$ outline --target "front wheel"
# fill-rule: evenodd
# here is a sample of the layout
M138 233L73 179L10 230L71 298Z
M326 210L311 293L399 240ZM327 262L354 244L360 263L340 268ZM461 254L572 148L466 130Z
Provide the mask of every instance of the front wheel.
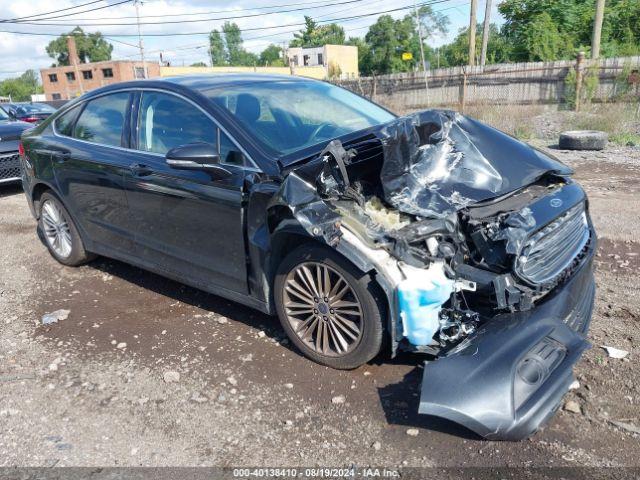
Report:
M325 247L307 244L296 249L282 261L275 279L274 292L276 308L283 327L290 339L303 354L318 363L339 369L355 368L374 358L380 351L383 335L384 304L380 298L379 290L370 276L361 272L336 252Z

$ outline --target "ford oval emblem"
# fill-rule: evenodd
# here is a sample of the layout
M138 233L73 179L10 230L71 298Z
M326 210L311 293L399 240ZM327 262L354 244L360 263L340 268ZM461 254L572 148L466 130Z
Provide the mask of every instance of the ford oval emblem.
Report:
M560 199L558 198L554 198L550 200L550 206L556 208L560 207L563 203L564 202Z

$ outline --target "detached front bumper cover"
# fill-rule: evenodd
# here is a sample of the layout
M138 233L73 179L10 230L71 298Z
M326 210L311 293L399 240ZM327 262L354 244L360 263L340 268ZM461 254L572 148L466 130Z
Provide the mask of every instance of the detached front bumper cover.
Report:
M459 423L487 439L502 440L521 440L538 430L555 413L574 378L572 368L589 345L585 338L592 312L595 290L592 262L593 248L579 272L552 296L529 311L499 315L487 321L477 333L434 362L427 362L424 369L419 413L437 416Z

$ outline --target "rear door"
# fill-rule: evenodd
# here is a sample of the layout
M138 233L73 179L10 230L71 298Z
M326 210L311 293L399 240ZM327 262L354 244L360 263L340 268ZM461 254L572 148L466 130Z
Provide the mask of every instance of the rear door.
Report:
M239 293L247 293L247 268L244 235L243 185L245 176L244 157L211 117L191 101L168 92L151 90L142 92L137 100L138 112L136 125L132 130L132 142L137 150L132 158L126 177L127 198L135 231L136 255L146 263L173 276L177 276L204 288L211 286ZM230 176L220 178L206 171L181 170L168 167L164 155L172 148L192 142L205 142L217 145Z
M97 97L70 111L56 120L54 127L55 133L51 146L52 163L56 179L64 201L90 242L99 243L101 252L129 253L133 246L133 237L129 228L129 218L124 189L124 174L130 163L127 149L129 120L132 94L126 90Z

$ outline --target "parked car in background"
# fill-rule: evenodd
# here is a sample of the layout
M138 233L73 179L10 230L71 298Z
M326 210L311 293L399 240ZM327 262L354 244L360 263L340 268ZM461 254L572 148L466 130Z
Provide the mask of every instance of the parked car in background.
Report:
M17 120L37 125L47 118L57 110L53 107L43 103L0 103L0 109L4 110L9 115Z
M32 124L16 120L11 117L2 109L0 109L0 184L20 181L21 175L19 156L19 142L20 136L24 131L33 127Z
M124 261L277 316L293 344L311 360L336 368L354 368L374 358L384 348L427 354L418 412L445 417L492 439L523 439L552 417L573 380L572 367L589 345L586 338L594 302L593 262L596 240L584 190L571 178L572 170L554 158L480 122L452 111L428 110L401 118L364 98L334 85L305 78L250 74L175 78L121 83L97 89L65 105L57 114L23 135L24 190L42 237L52 256L64 265L78 266L98 254Z

